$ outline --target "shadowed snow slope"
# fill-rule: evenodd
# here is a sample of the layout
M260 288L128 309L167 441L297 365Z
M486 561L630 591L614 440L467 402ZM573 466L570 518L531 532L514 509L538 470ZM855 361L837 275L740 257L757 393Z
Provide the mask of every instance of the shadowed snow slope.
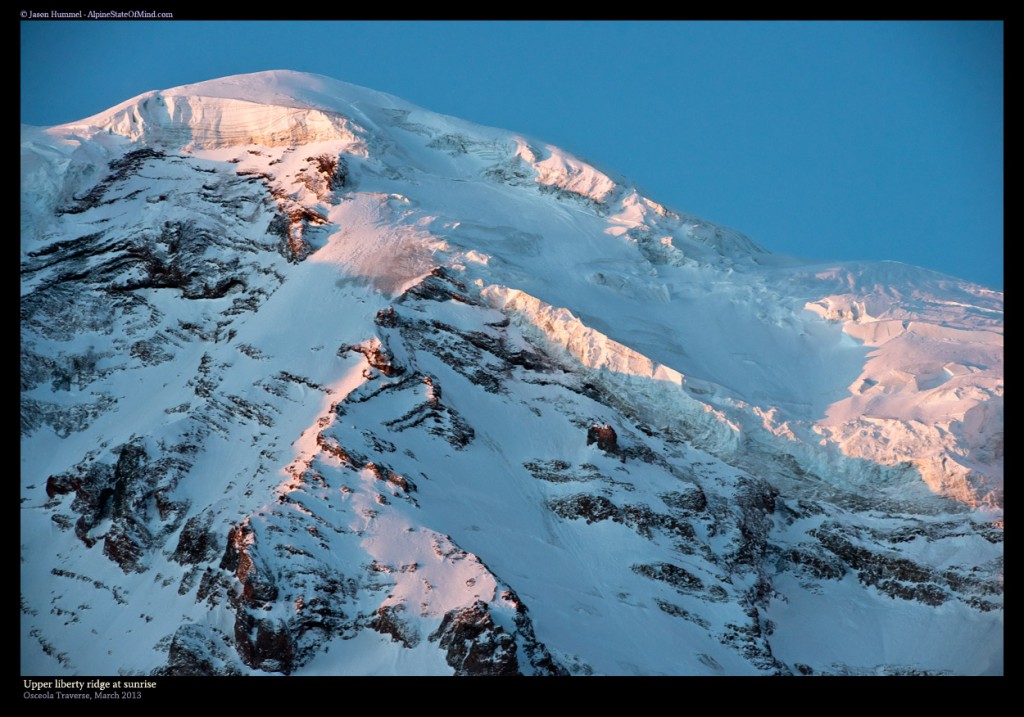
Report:
M381 93L314 75L277 70L146 93L78 123L22 130L21 326L22 670L29 674L350 674L989 674L1002 672L1002 294L892 261L813 264L768 252L738 232L665 208L619 177L538 140L436 114ZM598 444L587 440L594 424L613 428Z

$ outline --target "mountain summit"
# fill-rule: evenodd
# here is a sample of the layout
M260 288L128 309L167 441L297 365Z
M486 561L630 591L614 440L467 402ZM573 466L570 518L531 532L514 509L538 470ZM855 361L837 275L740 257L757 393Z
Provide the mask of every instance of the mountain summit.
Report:
M616 175L535 139L430 112L388 95L315 75L278 71L241 75L141 95L78 123L22 130L21 328L22 671L26 674L989 674L1002 672L1002 293L892 261L809 263L768 252L738 232L662 206Z

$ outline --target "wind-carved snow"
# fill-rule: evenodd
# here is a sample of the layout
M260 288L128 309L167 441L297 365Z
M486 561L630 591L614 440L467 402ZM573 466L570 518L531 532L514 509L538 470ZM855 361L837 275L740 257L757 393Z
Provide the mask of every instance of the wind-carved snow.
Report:
M600 204L606 201L617 186L614 181L595 168L573 157L557 147L547 146L541 151L535 150L523 139L517 138L516 156L522 159L535 170L537 183L576 194ZM540 151L548 155L541 160Z
M378 289L389 294L399 294L412 282L427 274L436 264L435 255L448 249L447 244L416 225L404 223L402 218L411 214L408 200L400 196L363 192L352 199L333 208L328 216L332 224L341 229L327 239L327 245L311 257L311 261L337 264L348 275L365 279ZM429 223L429 217L418 223Z
M925 482L938 493L950 495L971 505L1000 506L1003 491L1002 334L1001 312L985 294L970 286L955 288L971 302L936 300L929 296L911 297L898 304L878 285L867 293L832 295L806 305L825 319L842 322L844 331L874 349L861 374L850 388L851 396L828 407L826 416L816 424L820 433L840 445L844 453L889 465L908 460L918 467ZM846 280L854 290L870 277L834 270L819 273L819 278ZM955 316L961 327L950 325Z
M324 141L340 141L346 143L346 151L356 154L366 154L365 145L359 135L364 132L349 119L339 114L308 108L284 107L237 100L196 96L180 96L169 93L149 93L136 98L120 109L85 120L85 126L156 146L170 146L188 149L209 149L245 145L258 145L270 147L288 146ZM69 125L68 129L77 129L77 125Z
M22 666L25 673L292 674L426 673L433 674L978 674L1002 671L1002 294L893 262L814 265L769 253L739 232L666 208L620 179L541 141L435 114L388 95L313 75L270 71L144 94L91 118L55 128L22 129ZM836 615L857 616L853 627L836 627Z
M694 444L713 453L728 455L739 448L740 428L721 412L709 405L696 400L684 389L685 377L670 367L652 362L649 358L585 325L567 310L552 307L523 292L489 285L483 289L482 295L498 308L514 317L518 324L532 327L538 340L548 345L563 348L567 355L592 371L588 374L613 395L617 395L643 419L657 424L675 422L686 429Z

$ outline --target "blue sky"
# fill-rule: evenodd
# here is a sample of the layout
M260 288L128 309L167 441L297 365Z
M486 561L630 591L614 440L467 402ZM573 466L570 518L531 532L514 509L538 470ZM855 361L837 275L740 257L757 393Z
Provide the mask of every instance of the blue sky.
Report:
M21 24L21 122L46 126L83 118L140 93L231 74L273 69L307 70L391 93L429 109L535 136L630 178L656 201L742 231L771 251L825 260L888 259L922 266L1003 289L1003 25L999 22L228 22L25 22Z

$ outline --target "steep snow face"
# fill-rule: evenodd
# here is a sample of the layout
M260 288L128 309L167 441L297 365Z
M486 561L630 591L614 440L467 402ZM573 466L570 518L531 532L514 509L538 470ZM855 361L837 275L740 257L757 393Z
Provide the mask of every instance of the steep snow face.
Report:
M387 95L314 75L271 71L144 94L84 121L22 133L22 668L27 673L95 673L782 674L999 673L1002 669L1002 294L922 270L888 262L811 265L769 253L738 232L662 207L625 181L544 143L432 113Z
M195 146L205 148L245 145L284 146L326 140L349 141L358 152L359 141L354 133L361 130L351 117L360 98L370 98L374 105L400 103L397 99L325 78L288 72L270 72L226 78L160 91L147 92L99 114L55 129L73 133L106 133L176 148Z
M151 145L206 149L252 144L270 147L286 146L320 141L339 140L348 144L348 152L366 152L356 132L360 129L342 115L315 109L285 107L229 99L156 93L139 96L131 105L99 119L98 129Z

